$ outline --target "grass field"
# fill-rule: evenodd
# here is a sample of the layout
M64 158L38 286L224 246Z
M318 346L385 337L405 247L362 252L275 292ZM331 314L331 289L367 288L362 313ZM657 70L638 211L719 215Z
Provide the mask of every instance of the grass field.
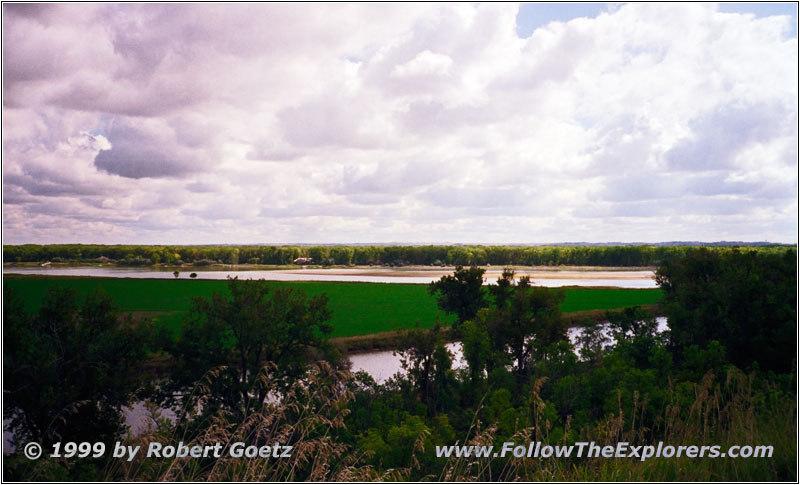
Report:
M423 328L432 326L438 315L444 321L444 314L438 309L434 298L428 294L426 285L407 284L331 282L267 282L271 287L292 286L303 290L311 296L327 292L332 313L333 337L346 337L413 328L416 322ZM53 285L69 286L83 294L102 288L125 312L141 312L152 315L156 322L175 330L179 328L184 314L190 308L192 297L210 297L214 292L227 291L226 281L198 280L177 280L67 277L51 278L6 275L3 279L4 285L13 289L23 301L28 311L37 311L47 288ZM593 310L601 310L656 303L662 294L658 289L609 289L567 288L565 301L560 306L565 313Z

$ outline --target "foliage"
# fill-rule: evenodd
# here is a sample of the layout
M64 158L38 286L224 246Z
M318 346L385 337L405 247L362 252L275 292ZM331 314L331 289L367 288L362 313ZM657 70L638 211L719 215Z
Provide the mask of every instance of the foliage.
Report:
M258 371L266 361L277 365L275 376L288 387L305 370L306 351L311 348L329 349L325 340L333 329L328 322L330 318L327 296L323 294L309 298L302 290L285 287L273 289L263 281L232 279L228 280L228 294L216 293L210 298L195 298L192 310L188 313L177 339L168 349L176 361L173 367L171 391L185 392L208 369L225 366L217 383L218 387L214 404L221 406L241 417L247 416L252 408L262 406L270 389L257 387Z
M664 307L670 325L670 345L677 357L682 357L683 350L695 345L704 347L716 340L727 350L729 360L742 369L756 362L764 369L786 372L796 367L796 309L797 305L796 252L788 250L781 254L763 254L751 251L747 252L733 251L721 253L699 249L690 251L682 258L666 261L657 271L656 278L664 293Z
M171 265L197 262L203 260L225 264L237 264L241 262L266 265L290 265L297 257L312 257L315 263L329 262L338 265L459 265L463 266L476 265L506 266L513 265L533 265L556 266L561 265L634 267L655 266L664 261L687 254L693 245L665 245L589 246L573 245L551 246L437 246L433 245L413 246L268 246L253 245L229 246L115 245L96 245L64 244L42 245L27 244L23 245L4 245L3 261L7 263L56 261L97 262L101 258L108 258L119 264L158 264ZM741 246L761 253L776 254L784 252L786 245ZM712 245L704 245L709 251L724 253L736 249L736 245Z
M192 444L241 441L262 444L278 441L296 446L289 460L239 459L136 459L132 464L110 459L93 463L44 459L32 464L19 455L8 457L4 469L12 479L190 480L255 481L312 480L499 481L796 481L797 439L796 372L764 371L763 354L749 349L752 363L746 373L737 368L723 338L737 334L727 325L727 334L711 329L719 315L730 325L743 324L735 310L750 305L733 302L726 292L741 297L755 287L727 275L726 265L740 263L734 258L702 263L706 280L688 280L695 292L717 298L718 311L688 311L696 302L680 291L687 281L677 268L694 268L694 261L676 260L658 270L681 298L666 301L679 318L667 333L658 333L654 316L640 307L609 313L605 325L588 325L578 343L579 351L564 337L562 320L557 318L563 292L533 286L525 278L516 283L510 270L480 298L479 311L461 325L465 369L454 370L441 324L406 332L402 353L405 370L380 385L364 373L350 374L324 362L287 379L280 364L264 363L255 345L265 337L250 321L269 318L276 286L264 283L228 291L194 306L186 324L188 349L196 356L226 354L227 364L213 358L195 360L192 367L209 368L193 386L184 385L185 406L176 424L161 420L147 435L127 439L130 444L188 441ZM601 446L626 442L632 445L706 446L773 445L773 458L651 458L647 460L558 457L519 458L506 456L436 458L435 446L460 444L501 446L504 441L570 446L577 441L592 441ZM765 294L755 293L753 298L765 312L783 308L781 300L797 286L791 277L771 280ZM781 349L780 333L765 330L759 341L769 348ZM757 257L748 273L762 275L761 264L775 266L779 261ZM683 337L701 329L707 340L695 343ZM707 319L681 326L684 315ZM287 328L275 328L279 340L287 339ZM713 288L722 281L735 288ZM236 405L221 405L229 395ZM242 368L240 357L247 354L247 365Z
M86 441L111 440L119 437L123 431L121 408L131 403L142 388L144 376L139 368L148 352L154 348L155 336L152 324L147 320L137 321L122 315L107 295L99 291L87 294L80 304L75 290L53 287L46 294L37 314L28 314L12 290L6 286L4 290L3 333L4 398L3 415L13 433L15 442L36 441L46 446L59 440Z
M430 294L436 296L438 306L448 314L453 314L457 316L457 323L461 324L475 316L480 308L485 307L483 281L484 269L476 267L465 268L457 265L453 275L445 275L440 280L430 283L428 290Z
M451 352L446 349L444 335L441 325L438 321L433 328L427 331L418 329L406 331L404 338L399 350L401 357L401 363L414 387L421 402L427 406L429 415L437 414L439 406L446 397L452 385L452 373L451 369L453 356Z

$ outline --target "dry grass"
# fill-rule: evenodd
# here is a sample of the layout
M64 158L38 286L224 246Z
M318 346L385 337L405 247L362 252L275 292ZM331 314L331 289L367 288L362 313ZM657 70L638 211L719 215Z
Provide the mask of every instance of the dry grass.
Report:
M642 426L649 399L634 392L631 403L624 403L621 392L618 396L618 410L592 426L571 431L569 418L556 443L551 435L553 424L545 417L545 403L539 394L545 379L538 379L531 388L529 416L533 426L519 429L511 439L517 444L539 441L553 445L571 445L575 441L592 441L601 446L627 442L637 446L662 442L671 446L688 445L773 445L773 458L651 458L643 462L633 458L575 458L453 457L441 460L441 472L432 476L420 476L419 456L436 452L425 448L425 433L418 437L407 468L380 470L366 464L369 457L354 446L337 441L335 432L344 429L351 395L346 385L351 374L335 370L325 363L318 363L290 390L247 415L243 422L235 422L230 413L220 412L205 417L205 425L192 436L175 431L186 427L160 424L157 411L153 409L153 425L149 432L126 443L146 447L151 440L174 445L181 441L190 446L223 443L223 457L216 459L177 458L171 459L144 458L141 452L134 461L113 460L104 478L112 480L153 481L392 481L402 480L477 481L689 481L796 480L796 398L773 390L755 389L754 378L734 369L720 379L709 373L698 384L670 386L670 401L652 427ZM290 458L233 458L228 455L229 446L238 441L257 445L286 444L294 446ZM480 407L462 444L503 446L495 441L497 429L493 423L484 424L478 419ZM222 369L214 369L196 386L182 419L196 418L208 396L210 385ZM264 368L256 386L277 389L268 366Z
M647 406L647 397L634 394L633 411L627 425L620 393L617 413L609 415L598 424L578 431L578 441L594 442L601 446L627 442L633 445L648 445L662 441L667 445L720 445L723 451L733 445L771 445L775 448L772 458L651 458L645 461L629 458L610 459L594 458L448 458L438 480L445 481L751 481L796 481L797 453L796 440L797 418L795 397L773 392L764 393L754 390L753 377L733 369L719 381L710 373L691 389L693 395L688 405L678 389L671 388L671 402L657 421L655 430L639 424ZM564 439L558 443L549 441L550 423L543 418L544 403L538 395L542 383L539 379L533 387L531 399L534 426L519 430L511 440L518 444L540 441L556 445L572 445ZM473 438L466 444L499 444L494 441L494 426L481 430L478 424ZM569 418L563 436L569 435Z
M280 398L269 399L258 409L248 414L242 422L235 422L230 413L222 411L204 417L207 424L196 435L179 434L183 426L160 426L158 413L154 409L153 424L147 433L128 440L128 445L141 445L145 450L150 442L156 441L168 445L177 445L179 441L189 446L223 444L222 457L202 459L188 457L168 459L144 458L141 451L133 462L114 461L114 467L107 470L107 478L117 480L158 481L350 481L401 480L408 475L408 470L389 470L380 472L363 463L363 453L335 440L332 433L344 427L344 420L348 412L346 405L353 397L344 385L350 373L335 370L324 361L315 365L306 375L304 379L293 386ZM237 458L229 456L230 446L237 442L260 446L277 444L293 446L290 458ZM223 369L210 370L196 386L180 419L196 418L198 413L191 411L201 409L207 400L211 383ZM277 383L272 380L271 366L266 366L256 379L256 388L278 389Z

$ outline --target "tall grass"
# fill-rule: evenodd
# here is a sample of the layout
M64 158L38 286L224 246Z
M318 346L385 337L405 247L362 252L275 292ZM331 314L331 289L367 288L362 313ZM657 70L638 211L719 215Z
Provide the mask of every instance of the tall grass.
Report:
M620 392L618 411L606 416L601 422L577 431L577 439L570 441L569 419L562 440L552 445L569 445L577 441L594 442L601 446L627 442L633 445L648 445L663 441L665 445L721 446L722 451L733 445L772 445L774 450L772 458L663 458L650 458L644 461L634 458L484 458L451 458L446 460L439 479L443 481L684 481L797 481L797 396L787 396L774 389L756 390L753 384L754 377L732 368L721 380L708 372L699 383L680 389L671 386L669 403L652 429L641 424L647 405L647 399L634 393L633 414L626 420ZM535 426L519 430L511 440L518 444L526 444L533 440L549 442L550 423L543 419L544 403L538 395L542 380L533 385L531 402ZM469 444L494 444L496 449L503 444L493 442L495 428L491 427L477 432Z
M424 476L420 464L422 456L436 453L426 447L425 431L416 439L409 463L403 468L383 470L370 466L368 454L343 438L352 397L352 375L321 362L313 366L302 379L286 391L280 391L271 366L263 368L251 392L254 397L263 388L272 390L271 397L238 420L231 411L209 409L211 385L223 369L212 369L195 387L174 425L160 416L156 406L151 409L152 424L145 434L125 440L125 445L140 445L144 451L151 441L173 446L181 442L189 446L223 444L221 458L146 458L141 450L131 462L119 458L107 459L98 479L121 481L383 481L414 480L475 481L797 481L797 430L796 396L762 384L756 385L755 377L734 369L719 377L709 373L696 383L670 384L668 403L655 419L647 418L648 396L634 393L631 402L625 402L619 392L616 411L592 425L572 430L570 418L557 433L545 413L546 404L539 394L545 379L537 379L530 388L529 427L520 428L510 440L525 445L532 441L569 446L580 440L603 446L626 442L635 445L654 445L661 440L666 445L721 446L724 452L731 445L773 445L772 458L650 458L643 462L636 458L529 458L499 457L441 458L439 472ZM290 458L236 458L229 455L230 446L237 442L260 446L277 444L293 446ZM494 423L480 422L480 405L462 444L502 446ZM35 480L53 476L51 460L41 460L26 471L24 479Z
M350 373L335 370L325 362L319 362L285 393L277 394L278 384L272 377L272 366L267 366L258 374L252 394L263 388L273 390L272 396L238 422L230 411L202 412L208 401L212 381L225 369L218 368L211 371L196 385L175 426L166 426L155 411L152 425L147 433L128 440L130 445L140 445L145 449L151 441L173 446L181 442L189 446L223 444L221 458L145 458L141 451L133 462L115 461L106 471L106 478L111 480L162 481L365 481L399 480L408 475L408 470L388 470L380 472L363 463L363 453L334 439L335 431L343 428L352 394L345 386ZM289 458L230 457L230 446L238 442L259 446L270 445L293 446Z

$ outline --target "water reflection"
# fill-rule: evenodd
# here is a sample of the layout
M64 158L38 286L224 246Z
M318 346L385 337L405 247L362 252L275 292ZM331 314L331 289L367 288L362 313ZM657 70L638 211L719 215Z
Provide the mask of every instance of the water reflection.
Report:
M393 351L381 351L352 355L350 358L353 372L360 371L365 371L374 379L379 383L384 382L398 372L402 373L403 371L399 355L393 355ZM447 347L454 356L453 361L453 368L458 369L466 366L466 362L463 361L461 342L447 343ZM577 345L577 340L581 333L582 329L574 327L568 330L568 336L573 345ZM667 329L667 321L665 317L657 317L658 332L662 332ZM609 337L611 336L606 322L603 332Z

